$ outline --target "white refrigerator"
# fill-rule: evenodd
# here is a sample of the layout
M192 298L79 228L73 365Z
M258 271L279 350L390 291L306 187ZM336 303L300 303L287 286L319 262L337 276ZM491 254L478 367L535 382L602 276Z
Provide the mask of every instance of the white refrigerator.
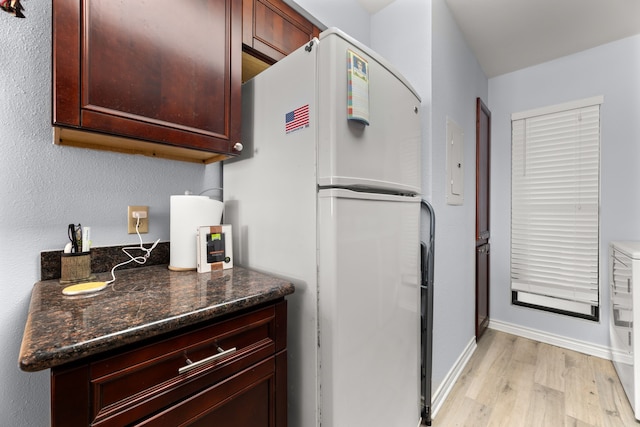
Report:
M336 29L329 29L308 45L302 47L243 85L243 158L223 164L225 223L232 224L234 263L290 280L297 290L288 299L288 425L294 427L418 427L420 420L420 243L419 234L421 142L420 99L413 87L378 54Z

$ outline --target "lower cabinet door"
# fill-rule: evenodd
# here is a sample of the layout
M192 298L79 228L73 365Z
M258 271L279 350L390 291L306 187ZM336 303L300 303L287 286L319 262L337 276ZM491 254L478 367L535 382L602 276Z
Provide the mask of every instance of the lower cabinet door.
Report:
M276 370L275 357L271 357L263 361L174 405L135 425L142 426L204 426L229 427L276 427L275 405L276 395Z
M489 282L490 278L489 274L490 248L489 243L476 247L476 320L475 324L476 332L476 339L478 341L487 328L489 323Z

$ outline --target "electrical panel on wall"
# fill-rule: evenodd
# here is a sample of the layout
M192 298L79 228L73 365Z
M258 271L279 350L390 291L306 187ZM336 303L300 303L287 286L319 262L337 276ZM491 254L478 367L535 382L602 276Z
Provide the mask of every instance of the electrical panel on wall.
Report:
M463 145L464 131L452 120L447 117L446 142L447 146L446 151L446 172L447 176L446 183L446 203L452 205L463 205L464 184Z

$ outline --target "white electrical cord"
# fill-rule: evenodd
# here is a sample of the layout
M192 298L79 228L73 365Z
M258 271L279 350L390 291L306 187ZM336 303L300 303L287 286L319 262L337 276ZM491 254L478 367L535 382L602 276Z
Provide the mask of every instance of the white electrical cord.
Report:
M115 274L115 270L119 267L130 263L135 262L139 264L145 264L150 255L152 251L157 245L161 239L157 239L153 245L148 249L143 246L142 238L139 232L139 227L140 219L138 216L135 229L139 239L140 245L133 247L125 247L121 250L131 258L129 260L125 261L114 266L111 271L112 280L105 282L107 285L111 284L116 281ZM144 252L144 255L134 256L128 252L130 250L140 250Z
M221 187L210 187L212 188L208 188L200 192L198 195L202 195L203 194L206 192L216 190L220 191L221 195L223 194L223 188Z

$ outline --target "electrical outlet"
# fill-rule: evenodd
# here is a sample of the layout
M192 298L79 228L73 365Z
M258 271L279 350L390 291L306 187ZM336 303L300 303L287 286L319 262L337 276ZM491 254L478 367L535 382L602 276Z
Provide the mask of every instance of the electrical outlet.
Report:
M128 224L128 234L136 234L136 224L138 219L133 216L133 212L144 212L146 217L140 218L138 228L139 234L148 233L149 219L149 206L128 206L127 222Z

